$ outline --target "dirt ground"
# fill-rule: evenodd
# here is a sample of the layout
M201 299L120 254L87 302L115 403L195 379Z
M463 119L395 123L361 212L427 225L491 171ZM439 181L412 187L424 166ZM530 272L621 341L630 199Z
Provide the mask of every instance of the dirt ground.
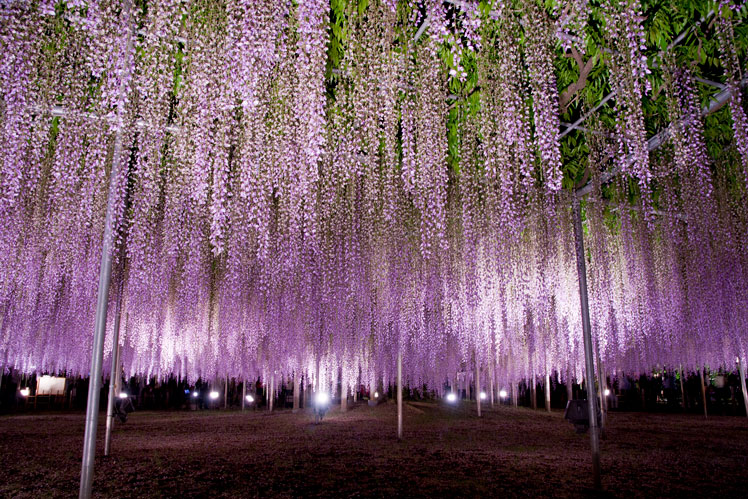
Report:
M472 406L451 407L422 403L405 404L403 442L396 441L396 406L391 402L372 408L360 403L346 413L330 412L320 425L314 425L310 413L251 411L135 412L127 423L115 427L111 457L103 457L103 416L100 420L94 489L96 497L203 497L207 496L256 497L348 497L539 496L669 497L696 496L745 497L748 493L748 418L665 415L630 413L611 413L601 453L604 492L597 494L592 491L588 435L577 435L561 414L504 407L486 411L479 420ZM77 495L84 426L83 413L0 416L0 497L73 497Z

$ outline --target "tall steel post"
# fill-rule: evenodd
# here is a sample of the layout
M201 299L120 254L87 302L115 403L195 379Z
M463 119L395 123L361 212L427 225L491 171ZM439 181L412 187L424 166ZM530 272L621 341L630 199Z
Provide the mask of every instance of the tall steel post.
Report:
M347 412L347 381L345 373L342 369L341 371L341 377L340 404L340 408L341 412Z
M246 379L243 379L242 384L242 391L241 410L243 411L245 410L246 390Z
M494 364L492 360L489 366L490 400L491 407L493 408L495 404L495 377Z
M129 63L125 63L124 74L120 75L119 102L117 109L116 131L114 138L114 152L112 156L112 166L109 176L109 191L107 195L106 217L104 221L104 236L101 252L101 264L99 268L99 288L96 303L96 317L91 358L91 369L88 387L88 397L86 401L86 429L83 439L83 454L80 487L78 494L81 499L88 499L91 495L91 486L93 485L94 459L96 452L96 428L98 423L101 382L101 369L104 358L104 336L106 332L106 320L109 295L109 283L112 273L112 253L114 242L114 235L112 229L117 198L115 187L119 171L119 164L122 153L122 137L123 117L125 110L123 105L131 68ZM125 59L129 61L133 49L131 17L132 4L131 0L125 0L121 15L127 20L126 45Z
M704 374L704 370L703 366L699 368L699 373L701 385L702 397L703 407L705 420L708 418L707 404L706 391Z
M475 366L475 386L476 400L477 416L481 418L481 397L480 374L480 368L479 361L476 357Z
M743 358L738 357L738 370L740 378L743 398L744 408L746 412L746 416L748 417L748 391L746 387L746 379L743 364Z
M593 478L595 490L601 488L599 448L599 438L597 418L593 353L589 312L585 257L581 216L580 200L575 197L572 202L573 221L580 295L580 299L585 355L585 375L589 417L590 435L592 458Z
M684 374L682 366L683 365L679 366L680 380L680 384L682 399L682 407L685 411L686 407L686 393L684 387Z
M295 370L293 374L293 401L292 412L295 413L299 411L300 405L300 382L298 370Z
M402 382L402 354L399 350L397 360L397 424L398 422L397 431L398 440L402 440L402 429L403 425L402 420L402 389L403 391Z
M101 376L109 290L112 266L111 256L114 240L113 227L116 198L115 186L119 173L119 162L122 155L122 134L125 96L131 67L127 62L120 79L115 138L110 175L100 268L94 336L93 341L89 388L87 399L85 432L79 493L81 499L90 499L93 481L97 426L100 398ZM124 0L122 14L128 23L126 35L126 52L123 57L129 61L133 48L131 17L132 0Z
M0 371L0 390L2 387L2 381L4 376L5 370L5 360L2 365L2 367ZM1 398L0 400L0 404L2 404Z
M605 379L603 366L601 361L597 344L594 344L594 349L596 356L598 383L598 387L597 391L600 403L601 415L601 426L600 424L601 433L604 437L605 433L607 412L607 407L604 392L607 384Z
M536 391L537 385L536 375L533 371L532 377L531 396L531 408L534 410L538 409L537 408L537 395Z
M120 280L117 293L113 332L112 345L112 363L110 373L110 377L107 408L104 454L106 456L110 455L111 437L114 421L114 407L115 399L119 394L120 362L119 334L120 330L122 293L123 284Z
M273 371L270 377L269 403L268 408L269 412L273 412L275 398L276 394L275 377L275 371Z

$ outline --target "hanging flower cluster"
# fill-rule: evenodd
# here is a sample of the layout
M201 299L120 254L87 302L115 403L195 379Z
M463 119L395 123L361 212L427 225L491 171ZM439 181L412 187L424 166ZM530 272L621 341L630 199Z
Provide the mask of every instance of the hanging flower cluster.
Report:
M534 162L530 132L530 111L523 96L526 90L518 41L520 37L520 25L509 13L499 10L492 12L494 22L483 24L484 49L479 53L479 83L481 87L481 108L479 123L482 140L480 145L488 209L497 215L497 224L505 235L517 235L521 229L523 198L535 184Z
M558 94L555 76L553 70L553 49L556 39L556 28L533 1L527 1L527 20L533 27L527 31L527 43L526 58L529 71L528 79L532 96L536 147L542 166L543 180L548 191L552 193L561 189L561 156L559 148L559 136L560 120L558 114Z
M127 373L153 376L275 378L303 375L321 387L387 384L395 377L395 358L402 353L407 383L442 390L461 372L480 366L484 387L555 372L566 378L580 378L583 357L570 193L561 190L558 102L552 55L557 28L533 1L520 14L501 3L486 13L473 2L447 9L437 0L418 6L381 0L346 6L344 55L331 79L326 79L328 2L160 0L122 10L120 1L85 2L14 4L1 12L0 47L11 56L0 61L0 130L4 143L0 169L0 359L22 370L85 373L89 365L98 271L107 194L115 188L117 225L113 290L122 289L122 357ZM599 360L608 370L638 371L659 364L725 364L745 354L748 305L746 225L726 182L713 174L692 73L669 70L665 90L674 123L667 151L649 160L641 110L647 70L637 3L607 4L607 28L617 50L611 65L622 140L612 144L590 133L590 165L596 188L585 205L589 254L590 306ZM601 166L612 149L627 173L639 179L645 196L639 204L605 202L600 187ZM464 77L466 58L476 62L480 94L460 109L457 151L448 151L449 85ZM662 184L662 223L652 223L648 186L654 174ZM119 161L121 176L109 185L111 161ZM426 17L430 27L419 40L413 35ZM113 159L116 142L125 153ZM584 19L582 2L573 15Z
M651 204L650 183L652 179L642 105L642 97L651 90L647 76L650 72L647 63L647 59L643 52L646 47L642 19L641 7L638 0L608 0L604 6L605 28L613 50L610 62L610 79L612 91L616 93L616 134L618 138L618 150L614 160L621 171L636 177L641 190L641 196L647 206Z
M557 23L557 28L560 33L561 46L564 52L568 51L573 47L582 54L586 53L586 32L588 20L590 14L588 4L590 0L576 0L566 4L560 13Z
M716 29L717 37L720 47L722 65L725 69L727 89L732 93L729 104L733 122L734 135L737 149L743 164L746 188L748 188L748 119L744 108L741 88L743 84L742 77L743 72L741 69L735 44L732 17L735 6L734 2L722 0L718 5L718 12L716 22Z

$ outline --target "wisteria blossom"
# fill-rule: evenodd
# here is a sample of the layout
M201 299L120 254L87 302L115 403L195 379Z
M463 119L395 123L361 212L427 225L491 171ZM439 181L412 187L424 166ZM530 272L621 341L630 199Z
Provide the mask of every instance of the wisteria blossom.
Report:
M175 0L140 1L128 12L114 2L4 2L0 14L0 128L0 362L26 372L88 373L107 194L116 193L114 264L110 302L121 300L121 356L126 374L196 379L305 376L319 386L382 385L394 380L397 355L402 353L406 383L441 391L468 372L501 385L556 372L562 379L580 379L584 359L571 207L578 200L567 186L575 181L563 163L556 59L559 50L585 48L589 2L575 1L554 16L536 2L505 3L373 1L345 4L343 24L330 24L330 2ZM659 365L726 366L745 354L748 343L748 238L745 194L710 156L695 70L661 63L670 124L660 152L649 154L642 101L651 90L640 2L604 1L602 30L612 49L604 56L615 101L615 136L611 139L591 122L584 133L588 153L581 163L594 187L583 203L596 363L608 372L641 372ZM729 8L715 22L730 100L735 149L748 175L748 128L741 98L741 71ZM115 145L121 143L120 176L108 185ZM339 61L329 59L331 35L344 40ZM623 173L613 183L601 185L610 167Z

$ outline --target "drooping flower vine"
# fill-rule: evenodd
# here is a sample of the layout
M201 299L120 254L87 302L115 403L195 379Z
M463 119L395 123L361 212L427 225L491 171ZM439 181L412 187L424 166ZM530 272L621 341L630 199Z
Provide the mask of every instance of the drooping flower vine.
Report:
M743 104L743 95L741 89L745 83L736 48L732 18L732 13L733 2L727 1L722 1L718 4L716 24L716 32L721 54L721 62L725 72L727 89L732 93L729 102L736 146L742 160L746 187L748 189L748 121Z
M18 4L2 12L2 47L18 64L1 61L0 127L9 147L3 149L0 200L0 359L26 372L52 370L83 374L88 369L101 240L118 114L123 119L121 177L117 182L119 232L110 311L122 290L122 357L127 374L213 379L228 376L274 378L277 388L300 374L321 388L382 387L394 379L397 354L403 354L406 382L440 391L480 376L485 387L558 372L566 380L581 377L583 357L570 193L561 190L558 102L553 61L557 27L533 1L521 12L504 5L374 2L368 4L313 2L232 2L163 0L137 5L128 17L116 1ZM585 134L595 189L585 204L591 311L599 360L607 370L643 371L657 364L725 364L745 347L748 298L744 211L722 169L709 156L699 97L691 71L673 68L664 87L672 117L668 145L649 160L641 104L648 83L638 5L606 4L621 142L611 142L593 126ZM601 175L612 146L623 171L639 180L645 197L655 176L661 220L650 204L626 203L629 179L601 188ZM562 31L583 37L586 2L576 2ZM326 68L331 8L337 23L340 57L333 68ZM124 51L127 27L135 27L133 52Z
M532 96L535 131L535 146L541 162L542 179L548 192L552 193L560 190L562 177L561 166L561 157L558 137L560 125L558 114L558 94L555 76L553 70L553 57L552 48L555 43L555 27L534 2L527 2L528 21L531 26L526 32L527 47L525 55L529 72L528 78Z
M614 51L610 56L611 73L610 77L611 87L616 96L617 125L618 149L615 159L616 166L623 172L636 177L640 189L643 203L647 206L651 205L650 183L652 179L641 98L652 89L647 77L650 72L643 50L646 48L644 31L642 27L642 15L640 3L636 0L617 2L611 0L604 5L605 29Z

